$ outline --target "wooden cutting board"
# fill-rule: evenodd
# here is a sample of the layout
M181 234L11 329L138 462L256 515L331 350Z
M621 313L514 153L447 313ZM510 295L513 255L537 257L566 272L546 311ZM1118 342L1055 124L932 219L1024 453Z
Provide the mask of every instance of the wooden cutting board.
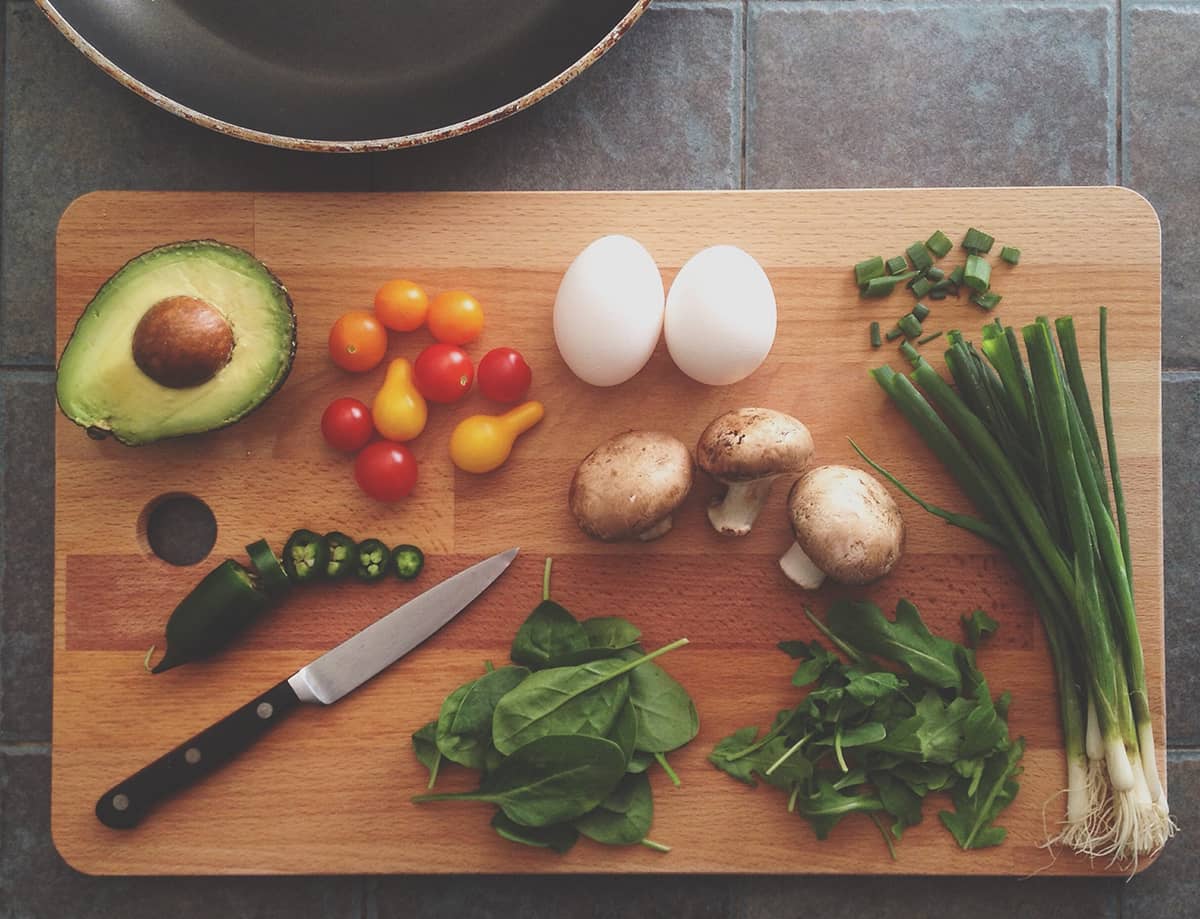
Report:
M800 608L826 609L837 589L807 595L786 583L775 562L790 542L781 485L750 537L718 538L704 518L711 485L700 480L668 537L647 545L602 545L581 535L565 507L573 467L598 442L626 428L661 428L691 443L716 413L745 404L782 408L809 423L822 462L853 462L850 435L931 501L960 508L966 502L865 372L897 354L867 346L868 321L892 322L912 305L907 291L881 301L859 301L849 268L866 255L890 256L939 227L956 240L973 224L1022 249L1021 266L994 268L1005 323L1074 312L1095 384L1096 305L1110 306L1115 409L1133 537L1138 605L1160 750L1165 749L1163 706L1159 225L1146 200L1120 188L951 190L332 195L97 193L73 203L58 231L58 345L61 350L81 309L105 278L138 252L167 241L209 236L250 249L284 280L295 300L300 342L290 380L267 405L236 426L206 436L132 449L90 440L63 417L58 418L52 824L58 850L76 869L97 874L671 872L987 874L1080 874L1105 868L1038 847L1063 808L1064 767L1050 659L1033 607L1006 561L987 545L902 503L909 527L908 552L894 574L865 592L889 611L900 595L914 600L934 630L958 638L960 614L982 605L1003 625L979 658L994 691L1012 691L1011 729L1029 742L1019 799L1003 818L1009 838L1000 848L961 853L927 805L925 823L907 833L893 862L869 820L848 819L821 843L774 790L745 788L707 765L706 753L726 733L792 704L791 662L774 647L780 639L815 637ZM656 769L654 838L675 847L668 855L582 843L566 857L507 844L492 833L486 805L412 805L425 780L408 743L453 688L506 658L510 637L538 598L545 555L555 556L554 597L582 616L622 613L641 627L651 648L685 635L692 643L663 662L691 691L702 717L701 736L672 759L684 783L676 791ZM432 290L465 287L486 305L486 332L470 353L511 345L523 351L548 414L501 471L482 479L455 472L445 451L455 421L486 406L476 393L457 407L434 406L427 431L413 446L423 466L417 493L394 507L376 504L356 491L349 460L322 445L318 416L334 396L370 398L383 373L348 376L326 358L326 332L339 313L369 306L376 286L392 277L410 277ZM684 377L661 347L638 377L614 389L592 389L571 376L554 349L550 313L559 278L573 257L593 238L614 231L636 236L655 254L668 283L687 257L711 243L738 243L763 262L781 305L776 346L758 373L730 388L707 388ZM400 663L337 706L302 710L230 767L166 805L134 832L108 831L92 816L96 797L111 785L412 595L467 564L515 544L523 556L478 604ZM430 561L418 583L307 589L261 620L233 649L211 661L148 677L141 664L175 603L210 566L264 535L278 547L299 526L421 544ZM168 493L190 493L209 503L219 524L212 557L191 568L174 568L150 554L142 529L146 506ZM938 303L926 327L977 330L990 318L964 300ZM393 336L390 355L412 357L431 340L425 331ZM466 788L470 775L450 768L440 785Z

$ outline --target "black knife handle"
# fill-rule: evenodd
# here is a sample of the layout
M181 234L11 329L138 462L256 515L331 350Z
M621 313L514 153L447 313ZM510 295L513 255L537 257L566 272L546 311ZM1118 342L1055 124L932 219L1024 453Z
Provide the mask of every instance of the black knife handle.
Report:
M290 684L285 680L177 747L105 793L97 802L95 813L102 824L115 829L129 829L139 823L152 807L167 797L213 772L253 744L285 716L301 704Z

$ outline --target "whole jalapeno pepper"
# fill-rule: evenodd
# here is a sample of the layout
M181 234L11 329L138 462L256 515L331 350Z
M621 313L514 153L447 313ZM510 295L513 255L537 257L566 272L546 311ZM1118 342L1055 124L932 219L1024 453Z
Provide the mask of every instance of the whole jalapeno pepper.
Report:
M289 538L285 546L283 556L283 565L290 579L296 583L316 580L324 577L328 560L328 548L320 535L308 529L298 529Z
M388 573L390 562L390 553L388 547L381 540L371 538L360 542L357 547L358 559L355 570L357 577L361 580L370 582L378 580Z

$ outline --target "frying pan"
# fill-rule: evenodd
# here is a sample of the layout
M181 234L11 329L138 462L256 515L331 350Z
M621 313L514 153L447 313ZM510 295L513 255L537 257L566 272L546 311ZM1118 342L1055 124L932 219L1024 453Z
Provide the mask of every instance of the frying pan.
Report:
M235 137L278 146L319 151L348 152L399 148L455 136L502 119L549 95L600 57L637 21L651 0L103 0L37 0L46 15L82 53L120 83L176 115Z

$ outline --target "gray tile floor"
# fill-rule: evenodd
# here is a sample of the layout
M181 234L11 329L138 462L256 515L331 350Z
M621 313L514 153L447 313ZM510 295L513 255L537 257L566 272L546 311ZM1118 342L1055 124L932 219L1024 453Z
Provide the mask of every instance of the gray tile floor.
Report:
M727 916L1074 916L1158 919L1196 915L1200 888L1200 722L1199 577L1200 527L1191 515L1200 497L1200 438L1191 426L1200 408L1200 340L1192 266L1200 234L1200 2L831 2L780 0L665 0L603 61L548 101L487 131L434 147L362 158L305 155L240 144L178 121L121 89L78 56L27 1L4 4L3 175L0 187L0 889L0 919L108 916L357 917L562 915ZM502 879L438 878L171 880L83 878L64 865L49 842L48 809L52 517L53 233L58 214L75 195L98 188L290 189L547 188L1051 184L1127 183L1148 196L1162 216L1164 248L1164 432L1172 806L1186 829L1154 867L1128 885L1115 881L744 879Z

